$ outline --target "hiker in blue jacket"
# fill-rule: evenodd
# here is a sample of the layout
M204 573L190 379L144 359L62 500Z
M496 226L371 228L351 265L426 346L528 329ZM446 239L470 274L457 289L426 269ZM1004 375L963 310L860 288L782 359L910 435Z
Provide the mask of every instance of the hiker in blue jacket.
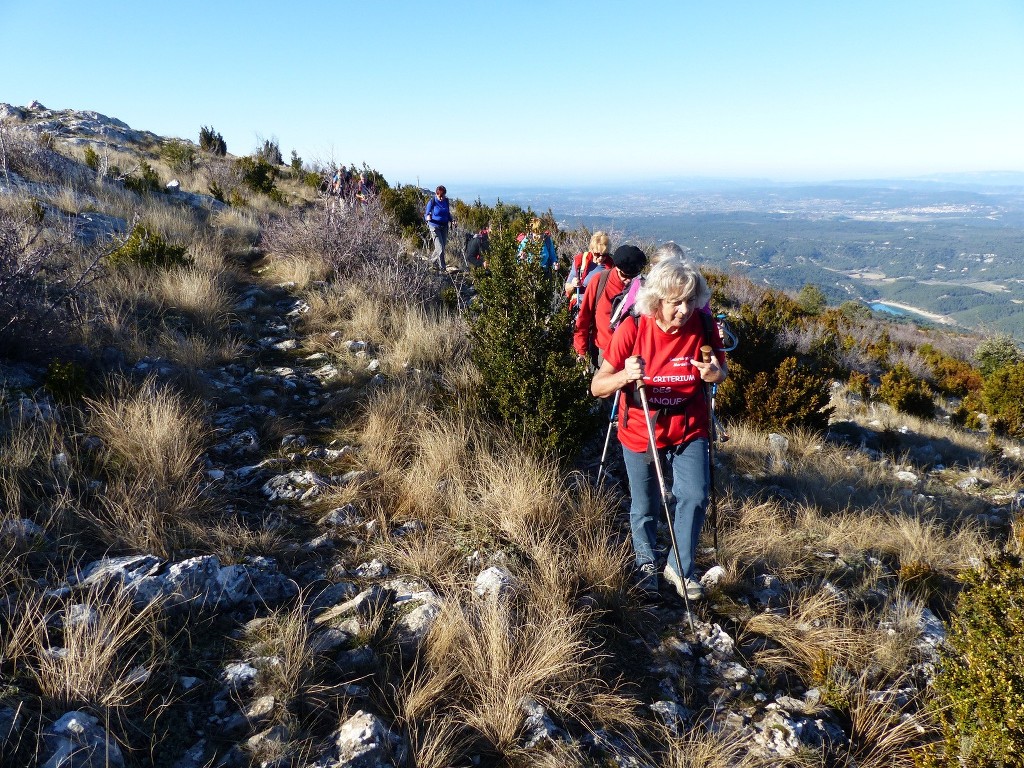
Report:
M541 265L546 272L550 272L557 264L557 256L550 233L542 230L542 221L536 217L532 219L530 232L521 238L519 244L517 254L520 260L533 259L530 250L530 246L539 242Z
M447 270L444 254L448 238L449 226L453 221L445 187L441 185L435 189L435 196L428 201L425 212L425 220L430 231L433 244L433 250L431 266L443 272Z

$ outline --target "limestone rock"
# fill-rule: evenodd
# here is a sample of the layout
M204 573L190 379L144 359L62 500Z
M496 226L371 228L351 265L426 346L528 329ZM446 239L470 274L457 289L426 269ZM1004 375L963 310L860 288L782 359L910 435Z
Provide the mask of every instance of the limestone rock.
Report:
M404 751L402 741L379 717L360 710L342 724L332 739L337 747L337 760L326 764L330 768L394 768L404 759Z
M42 768L124 768L124 758L119 746L99 724L97 718L81 711L73 711L65 714L43 732L43 736L47 757L46 762L42 764Z

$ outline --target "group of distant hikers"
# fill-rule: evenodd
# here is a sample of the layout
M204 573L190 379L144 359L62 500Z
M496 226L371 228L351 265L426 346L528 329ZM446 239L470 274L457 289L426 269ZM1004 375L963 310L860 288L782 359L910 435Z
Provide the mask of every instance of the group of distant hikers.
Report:
M563 289L575 314L574 349L594 370L590 388L592 396L612 401L609 431L616 426L631 495L630 521L637 587L647 598L659 595L659 572L656 556L656 532L660 505L669 523L671 545L662 574L687 605L703 597L703 589L696 577L696 556L699 537L708 508L712 469L710 447L713 436L712 388L724 381L728 372L724 343L709 308L711 292L703 275L686 260L684 250L672 241L658 247L650 258L636 245L621 245L611 254L608 234L595 231L586 250L575 255ZM432 237L432 267L443 272L447 268L444 255L453 218L445 186L439 186L426 206L424 217ZM540 219L533 219L529 231L520 235L519 258L528 259L539 253L541 267L550 272L558 262L550 234L543 231ZM467 242L467 262L470 266L470 243L474 264L486 254L488 229L484 228ZM663 465L671 469L671 488L667 487Z
M359 208L364 207L366 203L376 191L372 181L365 172L356 173L354 169L341 164L327 183L326 193L329 201L329 209L332 213L339 205Z

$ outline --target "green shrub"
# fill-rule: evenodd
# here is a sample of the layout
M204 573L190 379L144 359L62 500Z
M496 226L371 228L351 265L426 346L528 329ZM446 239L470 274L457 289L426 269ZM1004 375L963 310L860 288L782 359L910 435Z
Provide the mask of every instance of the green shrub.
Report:
M253 157L275 167L279 166L284 164L283 157L278 143L276 139L266 139L263 143L254 153Z
M293 149L291 153L290 166L292 170L298 178L301 174L303 169L303 162L301 158L297 153L297 151Z
M865 403L869 401L871 396L871 391L870 378L864 373L857 371L851 371L848 378L848 387L850 391L859 395Z
M144 160L140 161L137 174L129 174L123 179L123 183L126 188L141 195L147 195L160 189L160 178L157 172Z
M313 171L305 173L302 177L303 182L306 186L319 191L323 179L320 173Z
M796 300L801 310L807 314L812 315L818 315L827 307L827 300L825 295L818 286L811 284L806 284L800 291Z
M142 224L136 224L125 243L107 256L108 264L115 267L122 264L130 264L150 268L171 268L190 264L191 260L186 255L186 247L168 244L159 234L153 232Z
M492 235L488 272L479 272L476 284L478 293L471 307L472 358L481 374L480 400L487 415L506 426L539 453L556 455L567 460L575 455L596 428L597 409L588 389L590 376L585 364L573 351L568 311L556 276L545 274L537 258L519 262L514 229Z
M58 360L53 360L49 365L44 378L44 387L52 395L55 400L62 402L73 402L81 399L85 392L86 382L86 372L82 367L72 362L65 362Z
M220 156L225 156L227 152L226 144L221 134L217 132L211 127L202 126L199 135L199 145L202 150Z
M1024 356L1011 337L1007 335L998 335L982 341L977 348L974 356L978 363L983 377L988 377L998 369L1023 362Z
M84 151L84 161L87 167L94 171L98 169L99 165L99 155L91 145L86 145Z
M878 398L900 412L925 418L934 418L935 409L932 392L927 383L913 375L904 363L899 363L891 370L882 376L878 392Z
M194 169L196 158L195 148L190 144L176 139L172 139L161 147L161 156L175 172L190 172Z
M917 762L923 768L957 768L961 766L1021 766L1024 753L1024 566L1018 556L1002 555L987 562L983 569L967 574L952 617L949 635L935 679L934 713L942 727L942 739Z
M256 156L239 158L235 163L235 167L239 172L242 182L250 189L255 192L269 194L275 187L275 181L277 177L277 168L263 158Z
M210 183L208 187L209 194L217 200L222 203L226 202L224 188L215 180Z
M792 299L777 291L764 291L755 303L745 304L731 317L733 328L741 342L729 358L729 377L720 388L721 411L726 416L752 418L761 426L768 428L803 427L819 429L826 425L829 416L830 384L827 372L832 364L813 355L799 356L788 330L801 327L800 308Z
M427 236L427 229L424 219L424 211L428 197L415 185L397 185L396 187L380 190L380 199L383 209L394 218L401 228L404 237L416 239Z
M829 381L827 377L810 369L802 368L795 357L788 357L772 372L758 372L746 387L747 423L756 428L767 430L781 430L796 427L824 430L827 426L832 410L829 406Z
M1006 365L997 369L986 378L981 393L985 411L992 418L992 428L995 432L1017 438L1024 437L1024 361L1011 365Z

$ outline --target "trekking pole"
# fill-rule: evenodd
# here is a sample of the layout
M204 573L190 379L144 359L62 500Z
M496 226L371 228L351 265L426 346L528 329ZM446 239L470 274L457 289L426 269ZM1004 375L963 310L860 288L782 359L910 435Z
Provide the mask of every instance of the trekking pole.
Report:
M614 395L615 399L611 411L608 428L596 480L596 484L600 486L601 481L610 441L611 434L616 423L620 391L618 389Z
M636 382L640 398L648 433L656 475L658 480L662 504L668 525L670 536L671 545L675 555L678 576L681 581L683 598L691 633L695 634L695 631L690 604L686 591L685 577L681 564L681 558L674 530L673 521L668 502L668 496L656 441L654 426L651 420L650 411L642 378Z
M717 437L717 422L714 413L714 402L717 384L705 385L705 392L709 406L709 428L708 451L709 481L709 504L713 535L713 545L717 558L718 544L718 516L714 469L714 447ZM700 349L703 363L710 363L713 352L712 347L705 345Z

